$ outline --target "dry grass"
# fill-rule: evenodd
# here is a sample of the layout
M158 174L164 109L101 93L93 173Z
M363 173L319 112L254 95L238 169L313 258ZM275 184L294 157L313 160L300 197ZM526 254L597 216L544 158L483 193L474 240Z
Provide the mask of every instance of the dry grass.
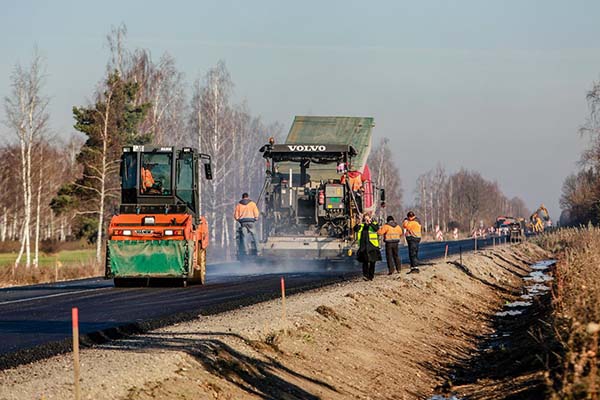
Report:
M60 251L48 253L40 253L38 268L31 267L27 268L22 265L15 268L14 264L17 254L13 252L8 252L0 253L0 287L43 283L99 276L104 273L103 268L97 265L95 258L95 250L76 243L65 243Z
M22 266L15 268L11 266L0 266L0 287L16 286L60 281L84 278L101 276L104 272L103 268L87 262L75 263L64 265L55 262L53 265L42 265L36 269L32 267L28 269Z
M555 371L547 374L552 393L552 399L598 399L600 383L600 376L598 368L598 338L600 325L600 228L589 227L577 229L565 229L536 238L535 241L542 247L558 255L559 259L555 273L555 283L553 293L553 315L556 338L563 347L562 366Z

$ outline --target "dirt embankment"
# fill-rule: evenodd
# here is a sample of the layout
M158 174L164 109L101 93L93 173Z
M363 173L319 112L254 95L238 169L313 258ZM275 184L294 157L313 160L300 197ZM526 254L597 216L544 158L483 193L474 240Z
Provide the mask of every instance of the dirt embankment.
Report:
M287 321L281 320L281 305L279 301L268 302L162 329L83 351L81 355L83 399L349 399L423 399L450 387L456 366L468 364L478 353L480 341L494 330L494 313L500 310L505 302L519 295L523 276L527 274L529 263L549 256L531 243L517 246L497 248L463 256L465 269L439 261L416 275L377 275L373 282L353 281L289 297L287 303ZM72 377L70 357L66 355L0 372L0 399L61 399L70 398Z

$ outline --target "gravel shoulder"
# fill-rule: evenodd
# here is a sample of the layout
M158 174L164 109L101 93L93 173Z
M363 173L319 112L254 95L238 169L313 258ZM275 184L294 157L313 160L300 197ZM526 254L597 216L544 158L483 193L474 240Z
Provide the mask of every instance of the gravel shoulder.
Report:
M509 247L505 246L464 255L463 262L468 271L438 260L418 274L377 275L373 282L354 280L287 297L287 320L282 320L281 300L274 300L216 315L204 317L81 351L82 391L84 399L349 399L426 399L447 383L451 366L466 362L474 353L481 338L492 331L492 316L508 300L518 295L522 276L528 272L529 263L545 258L547 254L531 243ZM72 362L69 355L63 355L0 372L0 399L72 399Z

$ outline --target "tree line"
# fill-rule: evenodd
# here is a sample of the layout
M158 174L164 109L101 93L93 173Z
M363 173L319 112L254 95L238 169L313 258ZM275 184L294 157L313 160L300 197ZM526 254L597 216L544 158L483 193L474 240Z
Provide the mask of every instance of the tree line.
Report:
M448 174L442 165L438 163L436 167L420 175L416 182L413 209L420 217L423 228L426 232L433 232L436 225L445 232L456 228L461 231L469 233L481 226L488 227L493 225L498 216L508 216L526 218L531 214L525 203L519 196L510 198L504 195L497 182L487 180L479 172L462 168L453 174Z
M580 127L579 132L581 136L589 139L589 143L581 156L578 170L566 178L563 184L560 202L562 210L560 221L562 225L586 225L591 223L597 226L600 222L600 82L593 82L592 87L586 95L589 113L585 123Z

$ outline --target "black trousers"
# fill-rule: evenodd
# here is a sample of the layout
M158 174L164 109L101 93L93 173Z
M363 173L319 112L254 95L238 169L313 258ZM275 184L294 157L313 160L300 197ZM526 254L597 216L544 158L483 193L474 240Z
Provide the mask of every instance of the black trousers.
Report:
M407 236L406 238L408 247L409 256L411 267L412 268L418 268L418 257L419 245L421 238L419 238L411 236Z
M400 272L401 262L399 255L399 242L385 242L386 253L386 257L389 273L393 273L395 269L398 272Z
M374 280L375 266L376 262L363 261L362 265L363 273L364 277L370 280Z

